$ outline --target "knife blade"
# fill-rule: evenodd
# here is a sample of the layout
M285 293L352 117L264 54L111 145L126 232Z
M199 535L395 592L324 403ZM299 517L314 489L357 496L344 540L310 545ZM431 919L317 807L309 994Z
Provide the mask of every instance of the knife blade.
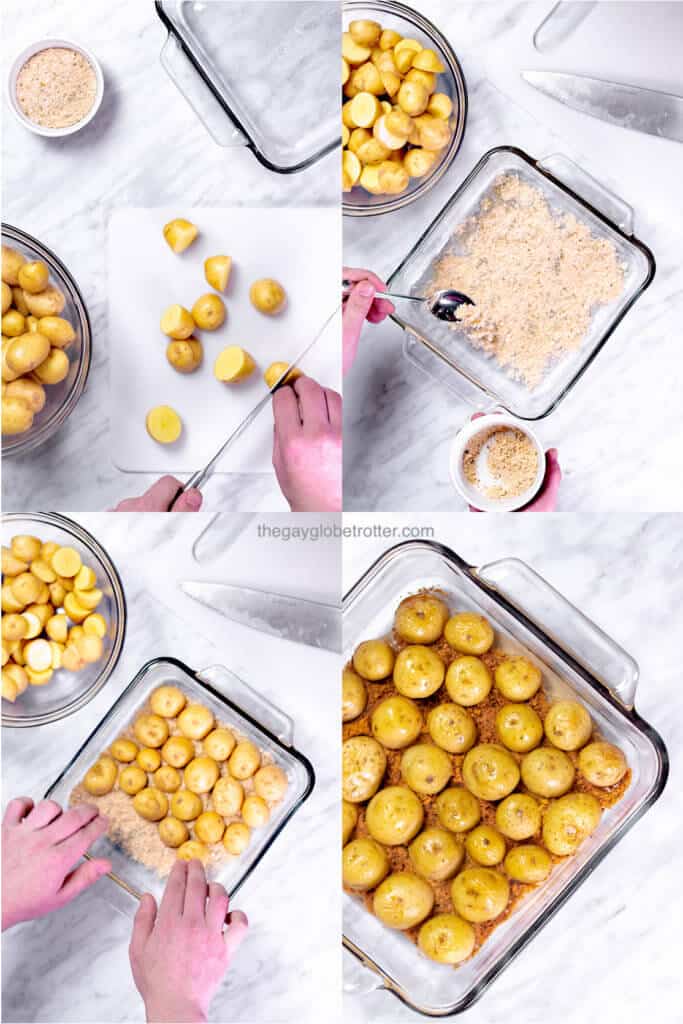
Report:
M209 607L235 622L280 638L339 653L341 649L341 613L337 606L310 601L302 598L223 583L213 583L202 581L182 581L180 585L182 590L193 599Z
M529 84L544 94L574 109L617 126L676 141L683 142L683 97L624 83L611 82L590 77L558 72L526 70L521 72L522 78Z

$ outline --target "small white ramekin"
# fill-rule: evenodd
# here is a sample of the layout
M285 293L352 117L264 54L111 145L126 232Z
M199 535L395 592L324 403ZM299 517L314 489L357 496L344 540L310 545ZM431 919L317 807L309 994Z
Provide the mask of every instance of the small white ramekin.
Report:
M38 41L28 46L15 58L10 67L7 82L7 97L10 108L17 119L24 127L35 134L50 138L58 138L74 134L93 120L101 105L104 91L104 77L100 63L92 52L79 44L67 39L54 39L50 38ZM26 62L37 53L49 48L62 48L74 50L82 54L92 66L96 77L96 95L93 105L87 115L80 121L70 126L62 128L46 128L36 124L26 117L19 105L16 94L16 83L19 72Z
M496 512L510 512L520 509L530 502L538 493L543 483L546 467L545 453L538 439L526 423L504 413L489 413L468 421L453 439L450 455L450 476L454 487L468 504L483 511ZM492 428L519 429L532 441L538 457L538 470L533 484L528 490L517 496L500 500L487 498L466 479L463 466L463 455L466 447L475 436Z

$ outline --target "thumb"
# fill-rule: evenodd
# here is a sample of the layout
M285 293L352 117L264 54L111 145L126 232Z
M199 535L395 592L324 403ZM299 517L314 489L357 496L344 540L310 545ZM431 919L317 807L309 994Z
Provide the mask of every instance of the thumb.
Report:
M97 859L87 859L67 875L59 891L60 902L64 904L70 902L83 891L93 885L103 876L110 871L112 866L109 860L99 858Z
M350 292L345 302L343 316L343 373L348 372L353 364L356 356L361 330L374 301L375 289L372 283L366 279L357 283Z
M242 911L237 910L229 914L229 923L227 928L224 933L224 939L229 958L233 956L246 936L249 927L248 918Z
M202 506L203 498L201 492L195 488L191 488L180 496L173 506L171 511L178 512L194 512L199 510Z

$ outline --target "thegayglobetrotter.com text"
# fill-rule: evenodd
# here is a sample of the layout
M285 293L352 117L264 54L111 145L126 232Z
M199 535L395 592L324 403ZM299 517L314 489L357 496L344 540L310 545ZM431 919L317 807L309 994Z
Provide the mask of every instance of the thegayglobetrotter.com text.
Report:
M308 526L289 526L261 523L257 524L257 535L259 539L277 539L285 541L317 541L335 538L347 539L362 538L397 539L401 540L414 539L434 539L434 531L432 527L413 525L394 526L378 523L361 525L326 522Z

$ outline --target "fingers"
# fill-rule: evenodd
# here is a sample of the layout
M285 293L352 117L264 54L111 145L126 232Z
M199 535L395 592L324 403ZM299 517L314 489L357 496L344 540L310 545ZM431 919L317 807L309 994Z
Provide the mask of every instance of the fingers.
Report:
M35 830L43 828L47 826L62 814L62 809L56 802L49 800L43 800L29 813L26 819L26 824Z
M224 934L224 939L229 957L232 957L246 936L249 925L247 915L238 910L230 913L228 926Z
M384 281L370 270L366 269L343 267L343 279L347 280L353 283L364 281L369 281L374 287L374 291L386 291L387 287Z
M3 818L3 824L10 826L14 826L20 823L32 809L34 806L32 799L27 797L20 797L10 800L6 808Z
M181 916L183 909L187 876L187 862L179 860L173 865L159 909L159 916L161 920Z
M204 920L207 895L207 884L204 869L201 861L193 859L189 862L187 872L187 881L184 900L183 915L192 921Z
M177 492L182 486L181 482L174 477L169 475L164 475L142 495L141 500L143 506L139 511L158 512L168 511Z
M156 920L157 907L154 898L149 894L144 894L141 899L135 916L130 946L130 954L134 957L139 956L151 934Z
M184 492L172 506L172 511L177 512L196 512L201 508L203 499L201 492L197 488L192 488Z
M342 399L341 395L331 389L326 388L324 390L328 413L329 422L335 428L341 430L342 426L343 412Z
M62 904L69 902L83 891L91 886L111 870L111 863L105 859L92 859L84 862L67 875L59 891L59 899Z
M63 813L49 824L45 829L46 834L52 842L59 843L65 840L99 816L95 806L84 804Z
M59 849L65 856L70 858L72 863L85 854L98 839L107 832L108 819L99 815L81 828L59 844Z
M355 360L362 328L373 304L375 291L374 285L369 280L360 280L350 291L344 305L342 321L342 340L343 372L347 374Z
M329 421L327 404L324 389L315 381L311 378L304 376L296 380L293 386L299 401L299 405L304 432L313 432L322 425L326 425Z
M301 431L301 420L299 406L296 393L290 385L277 390L273 396L272 401L275 430L276 435L279 440L285 440Z
M208 900L206 908L206 922L208 927L212 930L221 932L225 923L229 905L229 901L227 893L224 887L217 883L211 883L208 887Z

